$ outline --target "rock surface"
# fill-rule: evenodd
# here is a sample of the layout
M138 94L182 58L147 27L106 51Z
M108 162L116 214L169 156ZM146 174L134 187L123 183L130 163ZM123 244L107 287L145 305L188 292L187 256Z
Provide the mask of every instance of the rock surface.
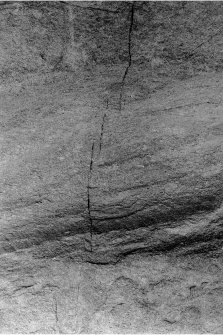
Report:
M223 83L221 75L211 74L172 84L143 100L137 100L138 91L127 86L124 90L120 110L119 90L110 85L118 80L121 68L114 72L94 73L89 77L72 74L56 73L45 76L28 76L21 82L2 86L0 94L1 118L1 160L0 189L1 195L0 258L1 269L0 304L1 332L50 333L81 332L85 333L178 332L222 332L222 219L223 215L222 200L223 193L222 154L223 119L221 94Z
M219 76L205 76L168 87L146 100L139 102L123 102L121 111L110 103L108 92L103 93L103 77L92 82L80 77L75 83L75 77L48 78L49 83L30 83L30 78L19 87L3 88L1 96L1 232L1 252L9 252L32 247L44 256L65 253L73 254L85 251L94 257L105 258L110 254L118 255L136 250L145 250L153 252L178 248L180 252L201 251L221 247L222 192L222 127L223 123L221 93L223 82Z
M223 314L222 300L223 296L222 267L222 258L201 257L197 255L172 257L166 256L152 256L132 255L114 265L110 264L104 266L84 263L77 263L72 260L46 259L38 259L23 251L1 255L0 301L1 333L107 333L201 333L210 333L221 334L223 330L222 320Z

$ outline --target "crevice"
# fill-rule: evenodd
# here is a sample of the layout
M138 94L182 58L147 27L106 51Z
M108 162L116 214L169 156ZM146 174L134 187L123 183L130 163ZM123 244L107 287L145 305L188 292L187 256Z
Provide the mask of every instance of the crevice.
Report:
M13 291L12 294L14 294L19 291L28 289L32 287L34 287L35 284L32 284L28 285L23 285Z
M101 266L115 265L116 264L120 261L120 259L117 255L113 255L113 258L115 258L107 261L105 260L106 261L97 260L99 259L93 260L85 260L85 262L91 264Z
M131 5L130 12L130 20L128 38L128 63L123 76L122 78L120 90L119 103L119 109L121 112L122 106L123 92L126 79L127 76L132 63L132 35L134 19L134 13L135 7L134 9L135 4L134 0Z
M56 297L55 296L53 297L54 301L54 310L56 325L56 331L60 334L62 334L62 332L59 325L58 310L58 305Z
M90 190L91 190L98 187L96 187L91 185L92 176L93 172L93 168L94 150L95 142L93 141L91 149L91 154L89 170L88 176L87 193L87 200L88 216L90 227L90 238L86 238L85 236L85 240L90 246L90 252L93 252L93 238L94 224L93 222L94 218L92 217L91 210L91 197ZM103 115L101 126L101 129L99 141L99 155L100 155L102 148L104 131L104 127L106 116L106 111ZM109 102L107 98L106 109L107 111Z
M220 33L223 28L222 26L221 28L216 31L213 35L209 36L206 40L202 42L191 51L190 51L185 55L185 59L187 59L191 58L196 55L195 51L208 42Z
M107 115L105 111L105 113L103 115L101 126L101 130L99 142L99 155L100 155L102 148L103 140L104 130L105 120ZM106 102L106 110L108 110L109 106L109 100L107 97Z
M151 113L155 113L169 111L177 109L181 109L182 108L198 106L207 104L216 105L218 106L220 104L216 102L206 101L205 102L193 103L183 105L179 105L175 106L162 109L160 109L149 111L147 111Z
M172 325L173 324L177 322L176 320L170 320L166 318L162 320L165 322L167 322L167 323Z
M99 154L101 153L103 138L104 130L104 126L106 115L106 113L104 113L101 126L101 131L99 143Z
M91 149L91 154L89 170L88 177L87 194L87 199L88 215L90 226L90 239L89 241L87 240L90 244L90 250L92 253L93 249L92 247L93 229L93 219L91 213L91 203L90 194L92 174L93 166L94 148L94 141L93 141Z

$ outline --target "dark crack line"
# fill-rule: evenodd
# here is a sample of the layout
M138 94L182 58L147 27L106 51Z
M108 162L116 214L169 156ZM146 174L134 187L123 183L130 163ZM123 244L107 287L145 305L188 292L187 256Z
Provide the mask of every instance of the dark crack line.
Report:
M101 126L101 130L99 142L99 155L100 155L102 148L103 140L104 130L105 120L107 115L105 111L105 113L103 115ZM110 109L109 108L109 99L107 99L106 102L106 110Z
M124 74L122 78L120 91L119 102L119 109L121 112L122 107L123 91L126 79L127 76L132 63L132 35L134 19L134 10L135 2L133 1L131 5L130 12L130 21L128 37L128 64L125 70Z
M119 257L118 259L117 255L115 255L115 259L111 260L111 259L107 261L97 261L97 259L95 260L86 260L85 262L87 263L96 265L101 266L115 265L116 264L119 262Z
M91 156L89 170L88 178L87 193L87 200L88 210L88 214L90 225L90 249L91 253L93 251L92 247L93 229L93 221L91 213L91 204L90 193L91 185L90 187L92 176L93 165L94 149L94 142L93 140L91 151Z
M29 285L24 285L14 290L12 293L13 294L17 292L25 289L30 289L28 288L34 287L35 284L31 284Z
M109 99L107 99L106 102L106 109L110 108L109 107Z
M103 139L104 131L104 126L106 115L106 113L104 113L101 126L101 131L99 143L99 155L101 152Z
M215 105L219 105L220 104L216 102L206 101L205 102L193 103L184 105L180 105L166 108L162 109L159 109L150 111L148 111L152 113L159 112L168 111L182 108L191 107L202 105L209 104Z
M210 36L204 41L197 46L191 51L188 52L185 56L186 59L193 58L191 57L195 56L195 51L200 48L200 47L208 42L220 33L223 28L222 26L221 28L217 30L214 34Z
M53 299L54 297L54 310L56 325L56 327L60 335L62 333L59 325L58 310L58 305L56 297L54 295Z

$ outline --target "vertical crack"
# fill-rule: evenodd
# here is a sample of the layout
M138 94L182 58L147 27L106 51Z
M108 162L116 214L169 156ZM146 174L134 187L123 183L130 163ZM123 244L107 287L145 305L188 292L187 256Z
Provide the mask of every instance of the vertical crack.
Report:
M120 112L122 108L122 104L123 92L126 79L127 76L132 63L132 35L134 19L134 13L135 7L134 9L135 4L134 0L131 5L130 12L130 20L128 38L128 63L123 76L122 78L120 91L119 102L119 108Z
M99 155L100 155L102 148L103 140L104 130L105 120L107 115L106 112L105 112L103 116L101 126L101 130L99 142ZM106 110L108 110L109 106L109 99L107 99L106 102Z
M104 126L106 115L106 113L104 113L101 126L101 131L99 143L99 154L101 153L103 138L104 130Z
M53 296L54 302L54 310L56 325L56 331L60 334L62 334L62 332L60 328L58 314L58 307L57 300L55 296Z
M94 224L93 220L94 220L91 213L91 196L90 191L92 188L91 183L93 172L94 153L95 145L95 141L92 142L91 153L90 162L88 175L87 192L87 206L89 223L90 229L90 238L86 238L85 236L85 240L90 246L90 252L93 252L93 240ZM104 132L104 128L105 120L107 115L106 112L103 115L101 125L101 129L99 141L99 155L98 153L99 157L102 149L103 138ZM106 109L107 111L109 102L107 98Z
M89 170L88 177L87 194L87 201L88 211L88 215L90 226L90 242L89 240L90 246L90 250L92 253L93 249L92 246L93 228L93 220L91 214L91 205L90 192L91 184L92 174L93 166L94 148L94 141L93 141L91 149L91 154Z
M106 111L103 115L101 126L101 132L99 142L99 155L100 155L102 148L103 140L104 130L105 120L107 116ZM106 109L108 112L109 106L109 100L107 97L106 102Z

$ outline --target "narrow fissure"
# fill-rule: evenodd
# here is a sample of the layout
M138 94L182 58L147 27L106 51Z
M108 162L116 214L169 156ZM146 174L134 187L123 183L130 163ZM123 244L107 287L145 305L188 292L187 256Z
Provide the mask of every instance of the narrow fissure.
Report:
M99 142L99 155L100 155L102 148L103 141L104 129L105 120L107 115L106 112L105 112L102 119L101 128L101 132ZM106 105L106 110L108 110L109 102L109 101L107 98Z
M121 86L119 100L119 109L121 110L122 107L122 103L123 91L126 79L127 76L132 63L132 36L134 17L134 6L135 4L136 3L132 2L130 10L130 21L128 37L128 63L121 81ZM92 244L93 236L93 228L94 230L93 221L94 219L91 214L91 200L90 196L91 182L93 170L94 145L94 141L93 140L91 151L91 156L89 170L88 178L87 193L87 199L88 215L90 226L90 239L85 239L90 245L90 251L93 252L93 242ZM101 130L99 142L99 155L100 155L102 148L104 129L105 120L107 116L105 112L102 119L101 128ZM107 99L107 104L106 109L108 109L108 107L109 103Z
M128 37L128 63L123 76L122 78L120 91L119 102L119 109L121 112L122 106L123 92L126 79L127 76L130 68L132 64L132 35L134 19L134 10L135 2L132 2L130 12L130 21Z
M91 204L90 193L92 174L93 166L94 148L94 141L93 141L91 149L91 156L89 170L88 178L87 193L87 201L88 211L88 215L90 226L90 238L89 242L90 244L90 250L92 253L93 249L92 245L93 229L93 220L91 214Z
M104 113L101 126L101 131L99 143L99 154L101 153L102 145L103 136L104 132L104 126L106 115L106 113Z
M93 187L91 184L92 177L93 171L93 165L95 149L95 141L93 141L91 149L91 153L89 169L88 177L87 192L87 202L88 216L90 228L90 238L85 237L85 241L90 245L90 252L93 252L93 241L94 223L94 219L91 213L91 197L90 190L98 187ZM98 155L100 156L100 155L102 148L103 141L104 129L105 120L107 115L105 111L102 118L101 127L101 129L99 141L99 151ZM106 110L108 110L109 102L107 98L106 105Z
M54 311L55 315L56 327L59 334L63 333L62 332L59 325L58 310L58 306L56 297L54 295L53 299L54 297Z

